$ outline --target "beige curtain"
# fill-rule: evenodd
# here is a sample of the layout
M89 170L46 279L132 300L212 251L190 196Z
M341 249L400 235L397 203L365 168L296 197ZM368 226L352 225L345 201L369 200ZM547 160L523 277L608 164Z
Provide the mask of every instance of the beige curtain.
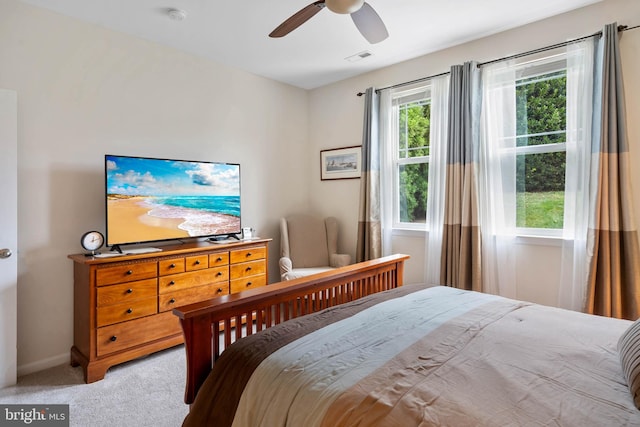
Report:
M373 88L367 88L365 96L364 126L363 130L361 179L359 208L358 229L356 252L356 261L360 262L382 257L382 240L380 194L380 151L378 133L378 96Z
M449 94L449 112L447 152L447 169L441 267L441 283L453 287L470 290L482 291L481 268L481 245L479 225L476 173L478 165L478 124L480 102L479 87L479 72L475 63L469 62L451 67Z
M640 254L637 230L633 220L632 203L630 191L629 157L623 89L617 27L615 23L605 27L601 41L601 91L593 98L598 108L594 108L594 120L599 128L594 134L594 150L596 169L592 175L596 183L591 205L593 216L589 230L589 236L593 243L593 254L587 286L586 311L593 314L636 320L640 315Z

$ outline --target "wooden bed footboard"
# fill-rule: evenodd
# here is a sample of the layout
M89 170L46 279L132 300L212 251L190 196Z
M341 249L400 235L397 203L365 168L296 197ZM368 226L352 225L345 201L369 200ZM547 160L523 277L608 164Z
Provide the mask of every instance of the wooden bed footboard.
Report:
M271 327L283 321L358 299L367 295L398 287L403 284L404 261L410 256L398 254L351 265L293 280L280 282L263 287L192 304L174 309L173 313L180 318L184 337L187 356L187 374L185 396L185 403L191 404L221 352L234 341L258 331Z

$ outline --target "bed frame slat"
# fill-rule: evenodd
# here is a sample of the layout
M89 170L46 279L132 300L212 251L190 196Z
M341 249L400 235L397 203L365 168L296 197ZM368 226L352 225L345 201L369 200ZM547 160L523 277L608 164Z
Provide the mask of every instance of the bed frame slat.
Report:
M180 320L182 326L187 356L187 375L185 395L185 403L192 404L197 392L223 350L236 340L253 333L253 328L258 331L274 326L284 321L361 298L368 295L398 287L403 284L404 263L410 256L399 254L351 265L293 280L278 283L177 308L172 311Z

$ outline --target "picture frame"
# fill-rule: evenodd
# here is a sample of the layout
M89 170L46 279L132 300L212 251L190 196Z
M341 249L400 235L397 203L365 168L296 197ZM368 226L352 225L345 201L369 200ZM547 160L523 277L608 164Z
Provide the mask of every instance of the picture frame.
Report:
M332 149L320 150L321 180L352 179L357 179L361 177L362 149L361 145Z

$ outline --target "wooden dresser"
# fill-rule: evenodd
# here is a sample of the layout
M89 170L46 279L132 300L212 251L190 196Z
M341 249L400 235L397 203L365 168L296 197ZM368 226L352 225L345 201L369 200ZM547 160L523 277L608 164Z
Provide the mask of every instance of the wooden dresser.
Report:
M85 381L89 383L103 379L109 367L145 355L183 343L183 337L178 318L170 311L176 307L252 288L267 285L268 243L271 238L222 244L201 242L161 247L161 252L101 258L88 257L83 254L68 255L74 262L74 344L71 350L71 365L83 367Z

